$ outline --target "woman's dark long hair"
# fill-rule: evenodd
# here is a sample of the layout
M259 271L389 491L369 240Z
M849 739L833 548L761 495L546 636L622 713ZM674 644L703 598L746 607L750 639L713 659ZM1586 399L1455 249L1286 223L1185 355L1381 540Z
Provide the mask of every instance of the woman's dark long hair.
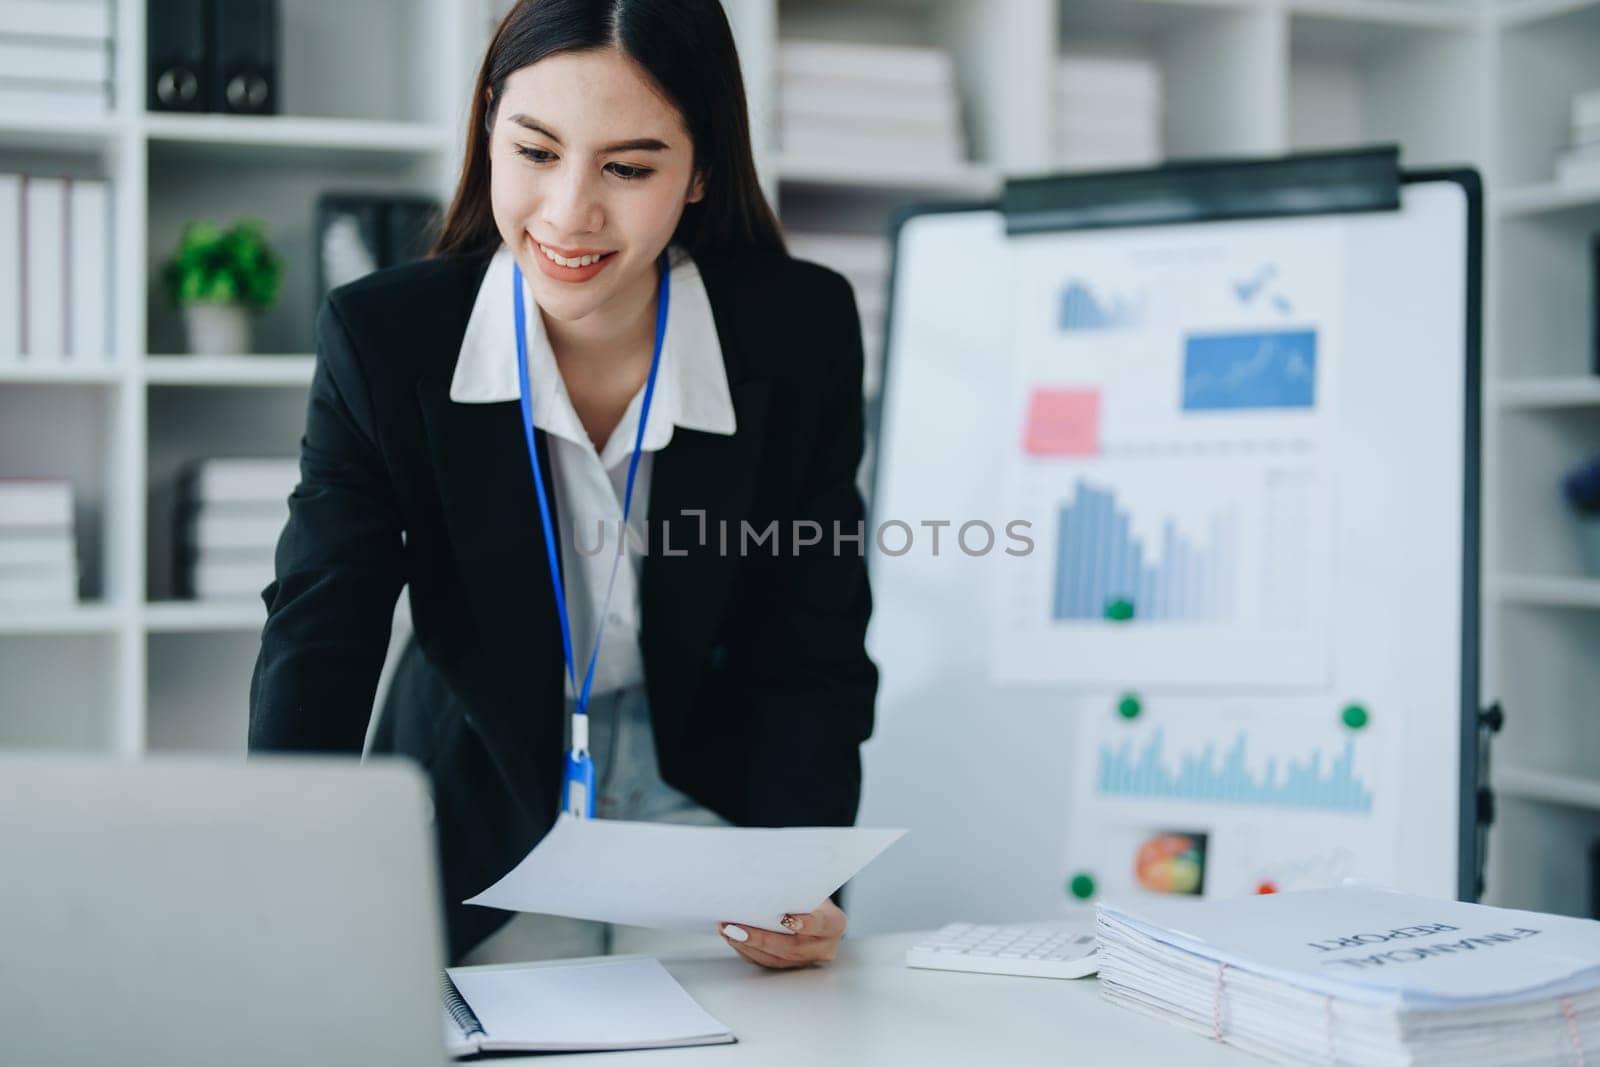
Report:
M481 66L474 89L463 166L454 196L429 255L490 253L502 241L492 214L489 174L489 134L509 75L552 54L614 47L640 65L679 110L694 144L694 166L705 176L704 197L686 206L672 239L693 254L705 249L738 247L784 250L781 230L756 178L743 80L732 33L719 0L519 0L498 26Z

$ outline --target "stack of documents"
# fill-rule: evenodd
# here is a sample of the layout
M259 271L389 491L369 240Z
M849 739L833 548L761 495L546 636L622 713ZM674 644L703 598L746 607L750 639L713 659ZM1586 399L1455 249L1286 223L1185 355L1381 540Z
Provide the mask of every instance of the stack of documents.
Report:
M951 60L946 52L930 47L791 40L779 44L778 118L782 151L794 156L914 164L950 164L964 159L964 140Z
M180 475L177 542L179 548L178 571L181 595L208 600L254 598L273 580L275 546L289 515L287 502L300 477L296 459L212 459L192 464Z
M55 606L71 604L77 601L78 577L72 485L66 481L14 479L0 479L0 605Z
M0 172L0 364L21 362L33 366L103 362L110 360L109 332L111 260L109 185L105 180Z
M1161 72L1157 63L1150 59L1079 55L1062 58L1057 65L1054 89L1054 145L1057 166L1069 170L1130 168L1155 165L1161 160L1162 94Z
M881 377L884 320L887 312L890 247L886 238L876 235L817 233L788 233L785 238L791 254L798 258L814 261L837 271L846 277L853 289L863 332L863 349L865 357L863 393L869 399L876 395Z
M111 107L111 62L113 39L110 0L0 0L0 114L63 116L107 113Z
M1481 1065L1573 1064L1600 1055L1600 922L1425 898L1367 888L1339 888L1208 902L1156 899L1102 904L1099 911L1100 977L1104 996L1115 1002L1168 1019L1211 1038L1284 1062Z
M1559 182L1568 186L1585 186L1600 185L1600 87L1576 94L1572 101L1571 126L1571 148L1560 157L1557 163L1557 177Z

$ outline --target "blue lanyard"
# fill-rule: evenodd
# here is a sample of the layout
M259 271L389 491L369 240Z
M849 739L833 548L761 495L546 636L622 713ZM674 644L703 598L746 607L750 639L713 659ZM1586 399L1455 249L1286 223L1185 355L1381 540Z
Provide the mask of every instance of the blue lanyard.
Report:
M581 689L576 680L570 622L550 510L535 439L526 344L526 319L520 263L513 267L513 297L522 421L534 480L560 626L566 672L576 696L572 722L572 744L566 754L563 791L563 811L580 817L593 818L596 768L588 751L588 704L607 611L621 558L626 553L626 530L643 437L660 364L668 312L670 284L665 251L658 261L659 278L657 315L652 360L644 392L633 451L630 459L623 501L623 530L599 616L594 643Z

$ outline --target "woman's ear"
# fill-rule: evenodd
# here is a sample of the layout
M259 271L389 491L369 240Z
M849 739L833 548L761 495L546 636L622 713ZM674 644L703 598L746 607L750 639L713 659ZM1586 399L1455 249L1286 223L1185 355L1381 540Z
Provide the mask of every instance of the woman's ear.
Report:
M696 203L703 199L705 192L705 181L703 172L696 170L693 176L684 203Z

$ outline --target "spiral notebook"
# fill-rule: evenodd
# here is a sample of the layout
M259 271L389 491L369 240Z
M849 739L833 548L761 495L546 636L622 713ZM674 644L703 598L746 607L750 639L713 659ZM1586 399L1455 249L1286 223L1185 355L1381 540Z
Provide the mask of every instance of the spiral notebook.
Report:
M680 1047L732 1043L737 1039L724 1025L704 1010L656 959L645 957L613 957L597 959L563 960L505 966L448 969L442 977L445 1046L457 1058L484 1052L515 1051L593 1051Z

